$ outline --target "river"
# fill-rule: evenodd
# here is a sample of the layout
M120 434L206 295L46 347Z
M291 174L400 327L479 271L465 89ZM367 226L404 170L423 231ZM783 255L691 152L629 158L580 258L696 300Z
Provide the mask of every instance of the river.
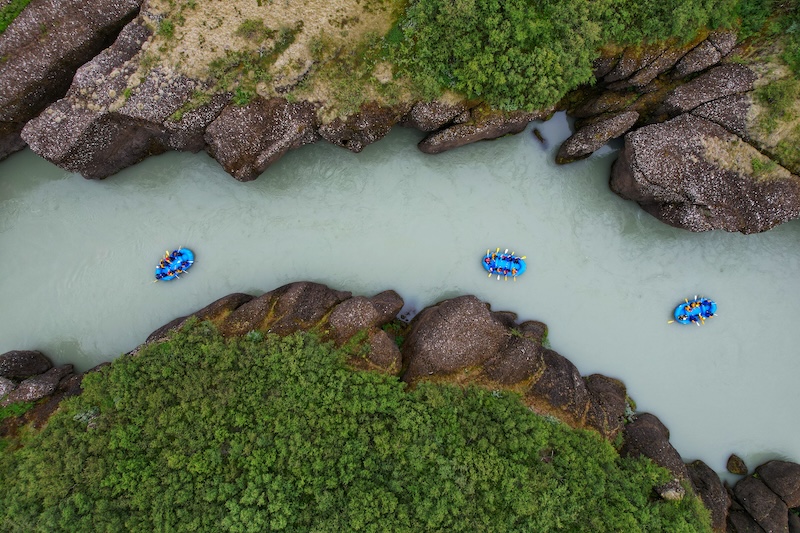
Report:
M392 288L406 300L406 314L445 298L471 293L501 309L549 324L549 345L574 363L583 374L600 373L623 380L639 410L655 413L671 431L671 441L685 460L701 459L724 476L726 458L734 452L753 467L773 457L800 462L800 387L796 386L800 369L800 221L792 221L762 234L694 233L669 227L609 191L608 175L618 150L608 146L586 160L561 167L554 163L555 150L569 134L568 119L561 113L548 122L532 124L524 133L431 156L415 149L421 133L401 128L357 155L323 142L291 152L251 183L237 183L205 154L171 153L151 158L104 181L91 181L57 168L26 149L0 163L0 349L39 349L57 363L72 363L82 371L134 348L159 326L234 291L257 295L293 281L308 280L367 296ZM483 253L500 246L527 256L528 271L515 282L488 278L479 264ZM674 306L697 293L717 300L720 314L701 327L667 324ZM193 248L197 260L192 270L177 281L153 283L153 268L163 252L181 245ZM535 126L545 135L542 145L530 131Z

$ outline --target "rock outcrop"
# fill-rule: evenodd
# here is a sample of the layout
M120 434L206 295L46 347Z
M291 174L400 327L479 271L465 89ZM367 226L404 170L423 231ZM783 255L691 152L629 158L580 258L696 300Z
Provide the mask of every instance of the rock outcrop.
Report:
M531 121L543 119L552 114L552 110L533 113L518 111L508 113L473 109L467 117L460 117L454 120L455 124L436 131L430 134L419 143L418 147L423 153L436 154L482 140L496 139L505 135L521 133Z
M25 146L20 134L26 122L40 113L45 107L65 94L77 69L110 44L122 27L136 15L143 0L103 0L87 3L80 0L45 0L30 3L0 36L0 151L0 160Z
M696 460L686 466L694 492L702 499L704 506L710 511L712 529L716 532L724 532L727 527L727 520L731 499L725 487L716 473L702 461Z
M718 125L690 114L685 114L664 123L650 125L628 134L619 157L612 167L611 189L622 197L637 202L649 213L671 225L693 231L704 231L718 229L749 234L765 231L781 223L800 216L800 177L793 175L783 168L768 162L758 151Z

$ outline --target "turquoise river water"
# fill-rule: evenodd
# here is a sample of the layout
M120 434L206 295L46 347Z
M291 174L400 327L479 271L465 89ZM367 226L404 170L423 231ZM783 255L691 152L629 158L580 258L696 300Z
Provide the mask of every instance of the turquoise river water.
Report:
M671 441L686 461L700 458L723 474L727 457L735 452L752 467L774 457L800 462L800 349L800 221L792 221L762 234L692 233L666 226L608 190L608 174L617 150L608 146L587 160L565 166L554 164L555 150L569 134L568 120L561 113L548 122L533 124L522 134L429 156L415 149L421 133L399 128L358 155L323 142L291 152L254 182L237 183L205 154L171 153L149 159L106 180L91 181L59 169L26 149L0 163L0 351L38 348L57 363L72 363L82 371L136 347L156 328L234 291L260 294L292 281L309 280L367 296L392 288L406 300L406 314L458 294L474 294L499 309L548 323L550 346L576 364L582 374L601 373L623 380L639 410L655 413L670 429ZM499 247L527 255L528 271L515 282L487 278L479 262L487 249ZM667 324L675 304L698 293L719 303L719 315L701 327ZM152 283L153 269L163 251L183 245L193 249L198 259L189 274L168 283ZM544 145L530 133L534 125L545 135Z

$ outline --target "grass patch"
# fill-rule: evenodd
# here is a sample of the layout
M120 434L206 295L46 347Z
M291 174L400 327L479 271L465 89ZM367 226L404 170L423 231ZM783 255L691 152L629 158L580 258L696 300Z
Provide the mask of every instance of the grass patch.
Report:
M0 407L0 421L7 419L7 418L18 417L24 414L32 408L35 404L31 402L20 402L7 405L9 406Z
M0 484L0 528L7 531L215 531L551 531L710 531L708 514L694 495L676 503L653 499L653 487L669 479L667 471L642 458L623 458L593 432L573 430L532 414L514 394L422 383L411 392L394 376L352 370L344 364L348 355L306 333L280 338L266 333L224 340L209 323L192 322L166 342L145 347L138 356L118 358L112 365L84 378L82 395L66 400L41 431L31 432L18 447L0 454L0 474L6 482Z
M797 100L800 99L800 80L792 78L781 79L759 88L755 92L755 96L758 102L764 106L766 110L760 118L760 125L767 133L771 133L781 123L790 121L796 118L794 114L793 107Z
M4 33L7 28L17 17L31 1L29 0L12 0L0 9L0 34Z

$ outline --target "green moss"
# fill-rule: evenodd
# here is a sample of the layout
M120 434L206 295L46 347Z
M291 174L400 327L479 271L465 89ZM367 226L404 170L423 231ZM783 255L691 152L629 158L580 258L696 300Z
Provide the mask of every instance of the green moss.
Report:
M0 34L4 33L6 29L24 9L30 2L30 0L12 0L9 2L0 9Z

